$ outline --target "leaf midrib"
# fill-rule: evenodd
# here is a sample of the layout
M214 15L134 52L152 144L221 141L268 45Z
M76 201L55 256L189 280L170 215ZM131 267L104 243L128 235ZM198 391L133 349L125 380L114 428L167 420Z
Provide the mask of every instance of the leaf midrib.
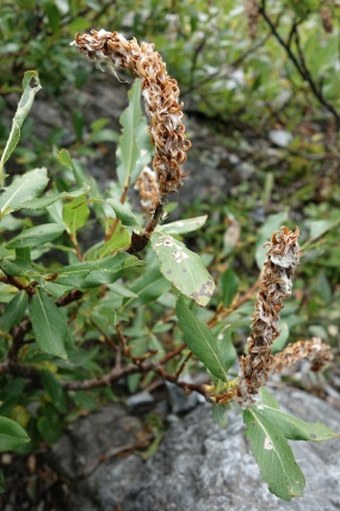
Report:
M254 412L250 410L250 412L253 416L259 425L260 427L264 432L267 438L269 438L272 444L273 449L279 461L282 468L282 470L286 477L289 481L293 481L292 480L287 472L285 468L285 464L282 460L273 441L272 442L272 437L268 432L266 428L259 418ZM283 436L284 440L287 440L284 438Z

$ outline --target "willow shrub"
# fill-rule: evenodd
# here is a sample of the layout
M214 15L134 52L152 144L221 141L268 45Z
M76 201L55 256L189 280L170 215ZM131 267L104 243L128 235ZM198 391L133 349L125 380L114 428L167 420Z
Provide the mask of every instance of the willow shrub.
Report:
M256 284L241 294L238 288L238 278L230 268L212 278L199 255L187 248L183 241L185 234L201 229L206 220L205 216L164 223L168 194L183 185L185 174L182 168L190 144L186 138L177 82L168 75L163 61L150 44L129 41L119 34L102 31L77 36L74 45L103 66L128 68L136 78L129 94L129 105L121 117L122 129L117 152L117 181L103 192L76 156L61 148L57 155L61 172L69 186L61 190L45 168L36 168L16 177L10 176L10 157L19 141L21 127L40 88L38 73L32 71L25 74L22 95L0 163L2 190L0 197L1 246L0 253L0 301L3 312L0 324L0 450L27 453L42 441L52 444L58 440L65 426L83 410L92 410L116 396L118 386L133 394L158 378L174 383L189 392L196 391L213 403L219 417L231 406L237 406L243 415L246 433L263 478L273 493L286 501L303 493L304 477L294 458L288 440L322 441L338 436L324 425L307 423L282 411L274 397L263 388L272 372L292 365L302 358L308 358L313 370L320 370L331 358L330 348L318 339L287 345L288 340L279 337L279 314L284 301L292 292L292 279L301 254L298 244L299 231L281 227L282 216L272 216L264 227L270 239L267 253L259 246L256 257L263 271ZM258 290L246 355L241 355L239 362L233 340L240 327L250 325L251 300ZM130 200L132 187L138 190L141 207ZM206 382L185 376L203 371L206 375ZM141 95L144 99L146 117L141 106ZM91 241L90 232L95 232L97 241Z

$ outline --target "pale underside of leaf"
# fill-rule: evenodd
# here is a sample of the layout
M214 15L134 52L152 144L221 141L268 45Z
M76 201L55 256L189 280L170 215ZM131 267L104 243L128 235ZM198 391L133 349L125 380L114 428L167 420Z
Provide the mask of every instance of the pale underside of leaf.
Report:
M183 294L191 298L200 305L205 306L209 301L214 291L215 287L214 281L206 269L198 255L187 249L183 243L169 235L158 232L154 232L151 238L151 245L159 259L161 271L164 277L168 280Z
M33 199L44 190L48 183L47 171L46 168L38 168L14 179L13 183L6 188L0 197L0 215L2 216L18 209L27 201Z

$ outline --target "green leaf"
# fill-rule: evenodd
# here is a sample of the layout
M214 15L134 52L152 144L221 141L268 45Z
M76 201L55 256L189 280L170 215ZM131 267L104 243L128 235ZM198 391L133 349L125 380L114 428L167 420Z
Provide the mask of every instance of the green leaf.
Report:
M105 202L113 209L117 217L121 222L124 226L131 226L139 228L139 223L135 215L124 205L118 200L116 199L107 199Z
M21 378L17 378L12 380L6 385L1 389L1 396L0 415L10 416L14 407L18 404L19 400L21 400L24 388L25 388L25 380Z
M260 470L262 479L268 483L270 491L283 500L289 501L294 497L302 495L305 483L304 475L296 462L292 451L288 444L287 440L278 428L276 424L271 422L269 417L262 413L255 406L243 411L243 415L246 428L246 434L249 439L252 451Z
M63 148L57 153L57 157L60 163L65 166L70 170L73 170L74 165L71 157L69 151Z
M127 377L127 384L130 394L134 394L137 392L142 375L137 373L136 374L132 374Z
M181 220L159 226L157 228L158 231L168 234L183 234L195 231L201 228L205 223L208 217L207 215Z
M15 251L16 259L25 261L29 264L31 264L31 252L30 248L26 247L22 248L16 248Z
M191 350L211 373L222 381L227 381L227 369L224 364L224 361L219 349L217 340L211 332L207 325L196 317L191 311L187 305L183 296L180 296L176 305L176 312L181 330L183 331L185 341Z
M64 344L67 333L67 326L64 317L56 305L42 289L37 288L30 305L30 309L33 329L37 343L42 351L62 358L67 360L67 355L65 349Z
M0 186L3 186L4 180L4 166L10 157L18 143L20 138L22 125L30 111L36 94L41 88L38 73L35 71L26 71L22 83L23 93L19 102L16 112L12 121L12 125L8 140L2 154L0 161Z
M123 253L119 254L95 261L83 262L63 267L58 274L55 280L58 284L67 285L76 288L84 288L95 287L105 278L112 282L119 276L122 271L141 264L140 260L134 256Z
M95 248L94 252L95 258L103 258L113 254L120 250L125 249L129 247L131 242L131 238L130 234L119 221L113 234L109 240L105 242L100 246Z
M234 363L237 357L236 350L232 341L232 332L230 328L227 328L224 333L222 332L218 335L217 339L218 343L218 349L225 371L228 371L229 369Z
M280 407L279 403L275 397L268 391L266 387L262 387L259 392L263 404L267 405L273 408L280 409Z
M15 215L9 214L1 218L1 229L4 231L12 232L13 231L17 231L21 228L23 227L24 221L22 218L17 218L13 216Z
M41 372L42 382L46 391L50 397L53 404L61 413L66 413L66 402L63 390L59 382L55 377L50 371L45 370Z
M59 193L60 192L52 192L40 198L34 199L28 201L23 203L21 207L26 209L37 210L44 209L50 206L59 200L64 199L72 199L77 197L82 196L90 191L90 186L86 185L82 187L73 191L67 191Z
M75 236L76 232L83 227L86 223L90 213L86 200L85 195L75 198L65 205L63 209L63 221L67 229L71 236Z
M255 258L259 269L261 270L266 257L267 247L263 246L267 241L271 239L272 234L282 226L287 220L287 212L281 212L276 214L270 215L267 219L265 223L261 228L259 232L258 241L257 241Z
M228 268L223 274L221 278L222 298L223 304L228 307L232 302L237 292L239 284L239 280L232 268Z
M45 11L51 31L56 35L60 30L61 24L61 16L59 11L57 7L54 3L55 2L46 2L44 6Z
M105 142L111 142L109 143L115 142L117 143L119 139L119 134L115 131L111 129L101 129L101 130L93 132L88 136L88 142L95 143L99 144Z
M330 230L337 226L340 222L340 218L336 220L306 220L305 225L310 229L310 237L307 241L303 247L304 248L325 234Z
M130 290L137 296L136 298L132 297L126 302L124 304L124 308L131 305L135 306L140 304L144 304L155 301L164 293L169 290L170 286L169 282L163 278L158 268L150 268L148 267L142 275L136 280L132 283Z
M118 179L122 188L127 187L135 181L143 168L151 159L149 138L147 132L147 124L141 108L141 80L136 79L129 93L129 106L125 109L120 118L120 122L122 126L122 134L119 140L119 145L117 151L117 155L119 163L117 170Z
M48 183L47 170L44 168L38 168L31 171L27 172L22 176L15 178L11 185L5 188L0 197L0 217L10 213L19 209L28 201L35 198L44 190Z
M77 406L78 407L83 410L90 411L98 409L98 403L96 400L94 395L88 392L81 391L77 391L72 394L72 399Z
M264 395L261 393L263 405L258 405L258 411L257 412L259 416L265 416L283 435L286 439L318 442L336 438L340 438L340 434L333 431L325 425L320 423L309 423L279 409L277 403L272 401L272 396L268 397L268 391Z
M52 405L48 404L43 407L43 416L38 419L37 424L38 430L45 441L51 444L56 443L59 439L62 433L62 428L59 415L58 414Z
M8 242L6 246L11 249L32 248L39 246L52 241L59 237L63 233L65 229L62 225L55 223L50 223L48 224L43 224L27 229L18 235Z
M2 388L2 390L1 396L4 397L4 396L9 397L17 397L22 395L22 392L25 387L25 380L22 378L18 378L11 380L7 385Z
M4 258L0 263L0 268L7 274L13 276L26 276L31 273L33 269L31 264L25 260L21 259L10 260L9 258Z
M13 420L6 417L0 417L0 452L15 451L23 445L29 442L29 437L21 426Z
M286 345L289 337L289 327L287 323L283 321L280 321L279 324L280 333L273 343L272 348L272 353L274 354L278 353L282 351Z
M315 294L315 296L319 296L321 300L325 303L331 303L332 299L332 287L326 275L324 270L320 270L317 275L311 287L311 292Z
M25 312L28 302L28 297L25 291L19 291L14 297L6 306L2 317L0 321L0 330L4 332L9 332L11 328L15 325L19 323L23 316Z
M171 235L155 232L151 235L151 245L159 259L160 263L160 269L164 277L171 282L180 292L196 301L200 305L205 306L209 301L214 291L215 287L214 281L204 266L199 256L187 249L183 243L175 239Z

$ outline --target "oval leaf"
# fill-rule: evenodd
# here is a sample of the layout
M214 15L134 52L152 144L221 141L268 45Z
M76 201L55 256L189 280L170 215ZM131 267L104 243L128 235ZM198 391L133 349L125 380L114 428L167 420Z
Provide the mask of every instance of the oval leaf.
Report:
M252 451L257 463L258 463L263 480L268 483L270 491L283 500L289 501L294 497L302 495L305 483L304 475L296 462L292 451L285 437L277 427L276 423L272 423L267 415L259 411L255 406L243 412L244 420L246 427L246 434L249 439Z
M112 199L107 199L106 202L114 211L117 217L121 222L124 226L128 226L139 227L139 223L136 217L132 212L131 210L127 208L127 206L122 204L119 200L110 198Z
M196 301L200 305L205 306L209 301L214 291L215 287L214 281L206 269L198 255L187 249L183 243L173 238L172 236L158 232L154 232L151 237L151 245L158 257L160 262L160 269L164 277L171 282L180 292Z
M33 329L37 343L42 351L62 358L67 360L67 355L65 350L64 343L67 333L67 326L64 317L51 298L42 290L37 288L30 305L30 309Z
M0 452L12 451L17 449L23 445L29 442L29 437L20 425L11 419L4 417L0 417Z

